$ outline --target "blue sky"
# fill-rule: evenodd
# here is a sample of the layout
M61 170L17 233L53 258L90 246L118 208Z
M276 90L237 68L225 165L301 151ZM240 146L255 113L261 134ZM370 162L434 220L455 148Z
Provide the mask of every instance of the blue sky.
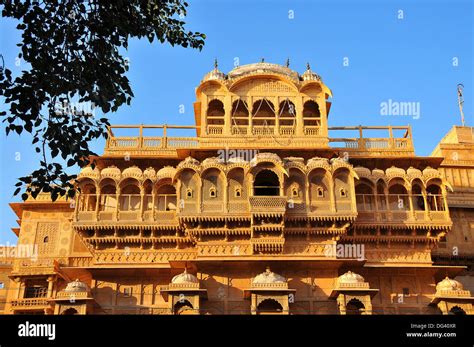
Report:
M454 124L461 124L456 96L456 84L464 83L466 123L474 126L473 99L473 2L468 0L402 1L232 1L190 0L187 29L207 34L206 44L202 52L155 43L151 46L147 40L133 40L125 54L130 60L129 78L135 95L131 105L109 115L112 124L193 124L194 91L205 73L212 69L214 57L219 60L219 68L225 72L231 71L237 58L241 65L260 61L263 56L266 62L283 64L290 57L291 67L302 74L307 61L334 93L329 126L356 125L412 125L417 155L429 155L437 143ZM3 125L0 132L0 243L14 243L16 238L9 228L16 226L16 217L7 204L20 199L12 197L16 179L34 170L38 160L27 137L5 136ZM14 64L18 51L16 45L20 38L13 21L0 18L0 53L4 55L5 65L17 74L28 67L21 62L19 67ZM420 103L421 114L419 120L406 116L384 116L380 114L380 103L388 100ZM97 153L102 153L104 143L100 140L92 146ZM350 65L344 67L345 57ZM178 112L184 104L184 113Z

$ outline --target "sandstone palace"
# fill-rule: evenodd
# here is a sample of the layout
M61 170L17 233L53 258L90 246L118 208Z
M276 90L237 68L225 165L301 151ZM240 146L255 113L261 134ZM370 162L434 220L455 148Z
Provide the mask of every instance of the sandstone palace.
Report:
M74 201L50 200L49 194L10 205L18 217L19 227L12 229L18 237L17 255L2 258L0 296L5 314L434 314L472 314L474 282L471 271L474 255L474 140L472 127L454 126L429 156L415 156L411 127L389 126L328 127L332 92L309 66L301 75L288 67L264 62L240 66L225 74L216 67L204 77L196 90L195 126L148 125L111 126L103 155L94 158L96 166L81 169L77 182L78 193Z

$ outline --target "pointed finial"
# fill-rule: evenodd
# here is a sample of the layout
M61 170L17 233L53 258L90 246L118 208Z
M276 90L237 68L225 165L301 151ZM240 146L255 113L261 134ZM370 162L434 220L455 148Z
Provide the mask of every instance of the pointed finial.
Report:
M461 122L462 126L465 126L465 121L463 109L464 100L463 95L463 91L464 85L460 83L460 84L457 85L458 105L459 107L461 118Z
M217 58L215 58L214 63L214 67L217 71L218 67L218 62Z
M308 71L310 70L310 66L309 62L307 62L306 67Z
M290 60L291 59L287 58L286 63L286 67L289 68L290 64Z

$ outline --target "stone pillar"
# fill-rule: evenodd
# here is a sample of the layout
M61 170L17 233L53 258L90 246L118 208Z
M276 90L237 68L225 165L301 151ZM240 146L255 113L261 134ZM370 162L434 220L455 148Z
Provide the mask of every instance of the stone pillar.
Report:
M139 217L139 221L143 221L144 211L144 203L145 191L143 185L141 185L140 188L140 202Z
M251 296L251 313L252 315L256 315L257 313L257 294L252 293Z
M120 202L120 195L121 195L120 191L120 187L119 185L116 189L116 205L115 216L115 220L119 220L119 216Z
M96 190L96 199L95 214L96 220L99 220L99 212L100 206L101 194L100 185Z
M335 186L334 181L332 175L330 175L329 178L329 188L330 206L330 211L332 212L336 212L336 208L335 193Z
M52 296L54 281L55 280L54 277L50 276L47 280L48 284L47 297L49 298L53 297Z
M253 133L253 113L252 115L253 109L253 98L252 96L248 96L247 99L247 103L249 115L249 119L248 126L247 135L252 135Z
M232 95L228 94L224 97L224 103L223 101L225 114L224 117L224 124L223 135L227 136L231 135L232 117L232 103L231 96Z
M201 126L201 136L203 135L207 136L208 135L207 130L207 119L208 101L209 103L207 95L203 94L202 93L202 97L201 102L202 102L201 107L201 112L202 110L201 117L201 121L202 119Z
M297 95L295 99L295 103L296 121L296 136L303 136L304 134L303 113L303 100L301 95Z
M280 120L279 115L280 111L279 104L279 99L280 98L276 97L274 99L275 102L274 107L275 119L275 123L274 132L275 136L279 136L280 132Z

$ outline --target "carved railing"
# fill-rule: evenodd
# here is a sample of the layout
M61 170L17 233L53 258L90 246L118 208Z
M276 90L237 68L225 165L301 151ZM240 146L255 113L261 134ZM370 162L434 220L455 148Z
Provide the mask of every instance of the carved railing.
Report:
M471 294L469 290L463 290L459 289L461 290L437 290L435 295L438 296L447 297L445 296L452 297L471 297Z
M14 309L36 309L41 308L46 306L50 306L49 300L52 298L48 298L44 297L46 298L27 298L12 300L11 303L11 307Z
M67 299L72 301L74 300L78 300L87 298L90 296L88 292L87 291L79 292L69 292L61 291L57 293L56 298L57 299Z
M250 204L251 212L275 212L284 213L286 209L286 204L287 200L286 197L276 196L252 196L249 198Z
M288 288L288 283L286 282L266 283L256 283L252 282L251 286L251 290L287 290Z
M248 126L232 126L231 130L231 134L234 135L247 135L248 131Z
M81 223L105 223L103 224L122 222L139 222L143 221L148 222L169 224L176 219L176 210L167 210L169 201L176 205L176 194L157 195L155 199L155 205L151 206L152 195L145 195L143 211L141 209L142 196L138 194L123 194L119 195L111 194L104 194L99 196L100 201L98 214L93 206L94 211L91 211L91 204L86 202L91 199L95 201L96 195L92 194L79 194L79 201L81 201L78 207L76 222ZM161 201L159 198L165 196ZM117 208L117 201L120 206Z
M367 282L359 282L355 283L338 283L336 288L341 289L364 289L369 288L369 283Z
M221 125L208 125L207 127L207 131L208 135L222 135L224 127Z
M254 126L253 125L252 130L253 135L273 135L275 131L275 127L273 126Z
M279 129L280 135L284 136L288 136L296 134L295 133L295 128L292 126L280 126Z
M378 152L382 151L386 152L395 151L399 151L413 153L414 151L411 133L411 128L408 126L390 126L386 127L380 126L360 126L356 127L328 127L329 131L359 131L359 137L354 138L337 137L339 138L329 138L329 142L333 144L331 147L339 148L359 152ZM388 137L364 137L364 132L373 130L378 131L384 130L388 131ZM402 137L398 137L394 136L394 131L403 131L404 133Z
M307 135L312 136L316 136L320 134L320 127L318 126L305 126L304 129L304 134Z
M414 222L429 223L429 222L446 224L451 222L449 211L444 210L444 205L438 206L435 201L443 201L443 196L440 194L432 194L428 195L433 203L432 206L428 203L423 210L427 196L420 194L390 194L386 195L380 194L356 194L356 199L358 214L357 221L369 223L374 222ZM422 206L417 205L421 200ZM432 208L441 210L431 210Z
M168 136L167 131L173 129L177 131L199 129L195 126L179 126L167 125L145 126L141 125L133 126L111 126L108 130L108 137L105 149L105 154L148 153L152 155L161 154L165 155L176 154L178 149L185 149L215 147L217 143L228 146L234 146L239 148L243 145L249 145L241 138L242 134L246 136L252 135L258 137L274 135L283 136L291 136L296 135L296 127L285 125L276 126L272 125L257 125L249 126L232 124L230 129L232 138L224 135L224 125L206 125L205 133L210 136L194 137L180 137ZM328 138L331 147L348 150L354 155L381 152L400 152L414 154L410 127L360 127L331 127L327 129L332 132L337 131L339 135L343 131L359 131L359 137L338 137ZM294 146L299 148L304 147L318 148L322 146L326 147L328 142L324 141L317 142L314 138L306 140L300 136L294 139L290 144L280 144L277 139L268 139L258 142L258 147L265 148ZM301 129L303 136L316 137L326 136L326 131L320 126L308 125ZM372 130L388 130L388 137L364 137L363 133ZM112 130L122 129L139 131L137 136L116 136ZM161 136L144 136L143 131L153 129L162 132ZM404 131L403 136L399 137L394 136L394 131Z

